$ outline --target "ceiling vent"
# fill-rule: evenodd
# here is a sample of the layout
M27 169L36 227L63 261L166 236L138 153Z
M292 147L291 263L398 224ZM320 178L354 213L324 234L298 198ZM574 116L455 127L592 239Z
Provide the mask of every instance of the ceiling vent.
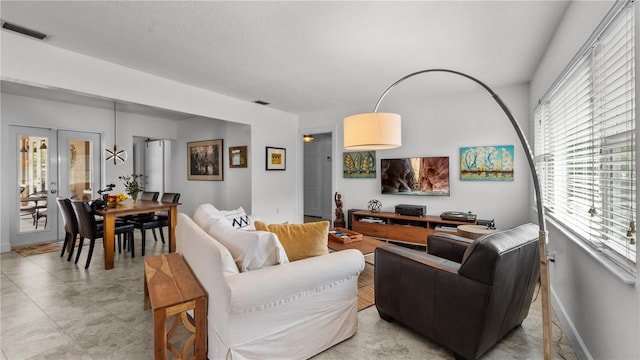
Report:
M269 105L270 103L260 100L254 100L256 101L252 101L255 103L261 105Z
M5 29L20 33L24 35L32 37L41 40L45 39L47 35L43 33L33 30L20 26L6 22L4 22L2 26Z

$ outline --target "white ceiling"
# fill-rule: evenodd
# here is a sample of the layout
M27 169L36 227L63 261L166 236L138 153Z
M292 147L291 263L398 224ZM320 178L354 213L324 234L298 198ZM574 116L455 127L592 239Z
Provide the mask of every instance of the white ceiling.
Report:
M394 81L407 74L427 68L447 68L465 72L482 80L492 87L529 82L569 2L563 1L416 1L412 2L324 1L64 1L2 1L0 6L2 20L45 33L49 36L44 40L52 45L116 63L121 65L249 101L263 100L271 103L271 107L298 114L348 106L365 111L371 110L381 93ZM438 77L432 91L459 91L463 83Z

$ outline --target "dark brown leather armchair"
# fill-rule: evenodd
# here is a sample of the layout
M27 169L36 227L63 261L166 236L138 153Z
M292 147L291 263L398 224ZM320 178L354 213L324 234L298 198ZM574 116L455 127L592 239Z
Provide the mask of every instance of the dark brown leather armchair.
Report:
M375 255L375 303L380 316L387 321L395 320L413 329L454 352L457 359L477 359L523 321L527 316L539 274L538 225L526 224L518 227L484 236L474 241L447 234L435 234L428 237L427 253L394 245L377 248Z

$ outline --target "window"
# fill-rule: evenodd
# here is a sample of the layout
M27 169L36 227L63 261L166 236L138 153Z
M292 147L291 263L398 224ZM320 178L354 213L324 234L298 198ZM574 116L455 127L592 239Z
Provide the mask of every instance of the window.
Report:
M636 186L635 132L634 11L633 2L628 2L611 13L542 100L534 112L535 130L535 161L538 169L544 206L548 215L563 225L570 231L627 269L633 271L636 260L635 227Z

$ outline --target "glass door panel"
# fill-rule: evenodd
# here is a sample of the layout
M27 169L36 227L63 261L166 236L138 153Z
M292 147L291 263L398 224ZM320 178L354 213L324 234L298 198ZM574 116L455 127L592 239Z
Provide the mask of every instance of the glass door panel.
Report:
M90 200L97 198L97 190L99 190L101 175L100 167L101 163L100 152L100 134L94 133L60 130L58 133L59 153L65 155L60 158L60 196L73 199Z
M23 134L20 138L19 160L20 166L19 176L20 192L20 232L27 232L46 229L48 225L47 198L48 189L47 185L49 181L47 170L48 166L47 149L49 141L49 137L31 136Z
M68 174L69 183L68 186L68 192L69 198L75 199L90 200L93 198L93 172L91 160L92 156L91 141L76 139L71 139L67 149L69 161Z

